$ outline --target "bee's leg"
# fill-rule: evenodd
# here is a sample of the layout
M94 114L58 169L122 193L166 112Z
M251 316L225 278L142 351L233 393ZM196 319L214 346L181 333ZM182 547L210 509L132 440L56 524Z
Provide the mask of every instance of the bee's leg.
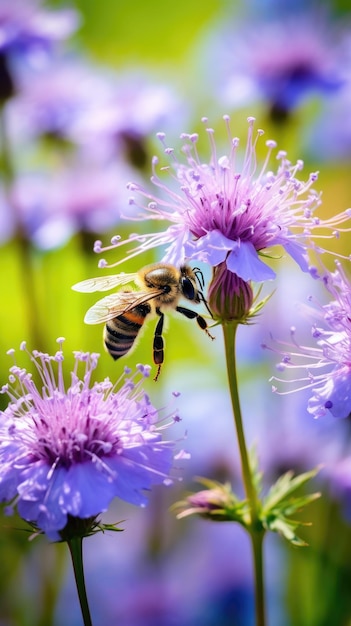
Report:
M208 336L213 340L214 338L209 332L207 323L205 319L195 311L185 308L186 307L177 306L176 309L177 311L189 319L193 319L196 318L196 320L200 328L205 331Z
M158 367L156 374L153 381L157 381L160 373L161 367L164 361L164 341L162 336L164 321L164 314L157 308L157 312L160 317L157 324L155 331L153 345L153 356L154 362Z

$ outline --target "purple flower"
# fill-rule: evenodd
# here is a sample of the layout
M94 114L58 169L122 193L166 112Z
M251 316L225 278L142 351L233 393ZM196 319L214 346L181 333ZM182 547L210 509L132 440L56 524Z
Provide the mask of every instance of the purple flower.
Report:
M30 138L37 135L47 135L66 139L73 141L71 134L73 127L81 116L87 114L87 110L94 108L92 102L102 90L106 88L104 79L91 67L74 56L69 55L52 59L49 64L41 66L34 71L24 73L20 77L18 97L13 101L11 113L13 118L12 123L15 132L19 126L22 138L26 135Z
M88 105L76 118L71 130L71 138L79 144L86 146L94 146L94 150L98 149L111 157L117 152L124 154L131 164L138 167L144 166L148 156L147 147L147 140L150 134L156 132L159 127L173 123L175 118L184 118L185 108L179 97L172 88L165 84L155 82L152 77L140 72L129 71L124 75L117 75L112 72L105 72L100 72L100 84L94 91L89 93Z
M323 95L337 91L343 83L345 58L342 44L343 33L340 27L331 27L331 19L322 11L314 11L310 8L306 11L294 11L294 15L288 14L277 17L277 13L270 13L268 19L254 19L242 20L233 37L233 23L227 24L220 31L215 52L221 75L220 80L224 103L237 105L246 101L257 99L267 102L272 119L277 122L284 121L288 114L308 98L317 93Z
M18 71L28 71L28 67L34 67L41 64L47 54L55 43L68 36L75 30L78 24L78 16L75 11L68 9L63 11L55 12L40 8L40 2L33 0L14 0L10 2L2 2L0 8L0 101L5 101L14 95L18 78Z
M142 387L142 377L149 374L149 366L139 366L139 376L124 375L114 386L109 379L92 383L92 374L98 362L98 354L77 352L69 386L64 381L62 339L58 339L61 349L53 356L38 352L28 353L37 370L41 384L37 387L31 374L16 364L10 368L9 382L1 390L10 397L10 404L0 415L0 500L16 505L21 517L45 532L50 539L57 540L70 518L86 519L94 518L107 509L112 499L118 497L133 504L144 506L147 500L143 492L155 484L170 482L168 477L173 459L173 442L161 440L161 431L166 425L160 426L158 411L154 408Z
M130 176L130 169L125 163L117 162L106 164L88 158L84 155L77 154L68 161L66 168L51 172L29 173L16 178L10 200L0 188L0 243L13 237L16 229L15 214L20 222L24 233L36 247L46 250L63 245L77 232L100 234L114 227L119 223L122 209L128 201L128 195L124 185ZM12 210L16 204L17 214Z
M61 40L67 37L73 33L77 27L79 22L78 15L74 10L70 9L58 11L53 11L40 7L40 1L36 0L11 0L11 2L2 2L0 8L0 50L14 53L31 51L41 48L48 48L53 43Z
M130 203L144 210L139 219L163 220L172 224L163 231L140 235L132 234L127 241L119 241L117 237L113 238L112 246L103 249L100 242L96 242L95 251L99 252L130 243L139 243L127 255L126 260L157 246L168 246L163 260L178 265L185 259L206 262L215 267L225 262L227 269L246 281L264 281L275 277L275 273L264 261L271 252L267 250L279 245L295 260L303 271L308 271L308 250L317 248L314 239L338 236L337 226L350 219L350 212L346 211L332 218L324 220L315 216L314 212L321 202L320 196L312 187L317 177L316 173L311 174L306 182L298 180L297 176L303 165L302 160L292 165L283 151L277 152L278 168L276 174L267 169L271 153L276 145L274 141L267 141L267 156L261 168L256 167L256 145L263 131L259 130L254 136L254 118L248 118L249 128L245 154L242 166L238 167L239 153L239 139L231 135L228 116L224 116L229 138L229 149L226 155L218 157L212 128L207 128L211 146L211 158L209 163L203 163L197 153L198 134L183 134L182 138L186 140L183 150L186 156L186 165L176 159L173 149L165 147L165 153L171 157L175 175L169 167L162 167L179 188L179 192L166 185L157 174L155 170L151 180L165 197L158 198L139 184L130 184L128 188L150 200L147 205L139 205L135 197L131 198ZM100 267L108 266L105 261L100 261ZM164 135L159 133L159 137L164 144ZM159 160L154 158L154 169Z
M293 391L309 388L312 394L308 402L308 411L316 417L324 416L329 412L336 418L347 418L351 413L351 285L341 265L337 262L337 269L332 273L326 272L323 277L323 281L333 300L319 308L313 315L319 320L312 326L312 337L314 341L314 346L300 346L295 338L296 330L294 326L291 330L292 344L286 344L287 350L281 351L282 359L278 366L279 371L294 370L304 370L305 374L301 377L288 381L295 386ZM288 382L274 376L272 380L280 382ZM273 390L278 391L274 385Z

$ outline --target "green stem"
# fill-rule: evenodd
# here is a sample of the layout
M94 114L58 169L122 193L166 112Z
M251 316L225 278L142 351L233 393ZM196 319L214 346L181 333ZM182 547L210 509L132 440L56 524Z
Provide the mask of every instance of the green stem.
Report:
M252 545L254 564L255 586L255 604L256 626L265 626L266 621L265 614L265 606L264 581L263 554L263 549L264 531L259 530L250 533Z
M256 615L256 626L265 626L265 609L264 586L263 559L263 546L264 532L259 516L260 507L258 497L254 483L252 479L252 475L243 426L237 380L236 354L235 343L238 325L234 323L223 323L223 329L229 387L237 436L239 448L243 480L247 499L250 506L250 526L247 528L250 535L252 546L254 563L255 581Z
M78 536L67 541L71 556L79 599L80 603L84 626L92 626L92 622L87 597L85 583L83 563L83 557L82 546L83 538Z
M239 397L238 392L235 344L237 325L234 323L223 323L224 342L225 346L227 370L228 379L234 417L239 447L242 471L246 495L250 505L252 521L258 518L258 504L256 491L252 479L249 458L246 445Z

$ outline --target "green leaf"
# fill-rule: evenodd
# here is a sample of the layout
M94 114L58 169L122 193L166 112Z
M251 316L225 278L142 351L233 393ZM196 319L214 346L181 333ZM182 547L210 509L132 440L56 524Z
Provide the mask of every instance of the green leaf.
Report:
M282 536L291 543L296 546L303 547L307 545L307 543L296 535L295 530L300 524L296 522L282 518L275 518L272 522L268 524L267 529L276 532Z
M307 472L294 477L292 470L288 472L279 478L271 488L268 494L264 500L263 511L268 511L273 509L284 501L289 496L296 491L310 480L316 476L320 468L319 467Z
M281 476L270 489L262 504L261 517L261 521L266 529L280 534L291 543L298 546L303 546L307 545L295 532L298 527L307 523L292 519L291 516L300 511L306 506L315 500L320 497L320 493L297 495L294 494L310 480L315 477L320 467L296 476L290 471Z

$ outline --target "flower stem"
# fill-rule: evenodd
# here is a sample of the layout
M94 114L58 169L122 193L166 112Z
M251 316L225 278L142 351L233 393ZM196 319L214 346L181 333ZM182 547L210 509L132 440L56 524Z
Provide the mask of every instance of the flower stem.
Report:
M92 626L92 622L87 597L85 583L83 563L83 556L82 547L83 537L77 536L67 541L71 556L75 577L76 584L80 603L84 626Z
M265 532L259 517L259 513L260 507L255 485L253 481L249 458L245 438L243 426L237 380L236 353L235 345L236 333L238 326L235 322L223 322L223 329L229 387L240 454L242 473L245 491L248 502L250 506L250 522L247 528L250 535L252 546L254 563L255 583L256 613L256 626L265 626L265 609L264 586L263 559L263 541Z
M265 626L266 621L265 614L264 576L263 563L263 548L264 530L259 530L250 532L252 546L254 563L255 585L255 600L256 626Z

